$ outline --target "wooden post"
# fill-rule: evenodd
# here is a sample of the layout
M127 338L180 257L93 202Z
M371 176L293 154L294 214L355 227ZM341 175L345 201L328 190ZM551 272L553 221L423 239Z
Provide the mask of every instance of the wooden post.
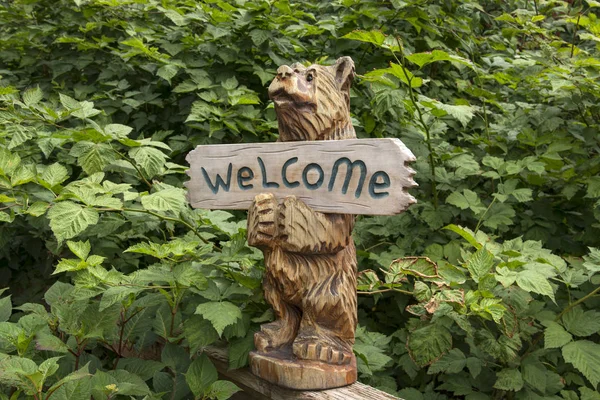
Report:
M263 281L264 297L273 307L276 320L263 325L255 335L256 351L250 353L250 367L254 374L276 385L301 390L327 389L353 384L357 378L356 360L352 351L357 320L356 253L352 236L355 214L387 215L401 212L416 200L405 191L416 184L412 179L414 171L405 165L415 159L412 153L397 139L357 140L350 118L350 88L354 75L354 63L349 57L342 57L332 66L304 65L281 66L269 88L269 96L274 101L279 125L279 143L273 144L200 146L187 156L190 164L189 199L193 207L248 209L248 243L263 250L266 268Z

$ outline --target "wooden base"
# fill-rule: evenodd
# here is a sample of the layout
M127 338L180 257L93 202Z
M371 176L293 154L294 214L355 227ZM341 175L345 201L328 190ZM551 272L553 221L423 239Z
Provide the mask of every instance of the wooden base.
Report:
M345 365L334 365L316 361L301 360L294 357L291 352L283 351L276 351L265 354L254 351L249 354L250 367L253 374L276 385L297 390L319 390L336 388L352 384L357 381L357 374L356 359L354 354L350 363Z

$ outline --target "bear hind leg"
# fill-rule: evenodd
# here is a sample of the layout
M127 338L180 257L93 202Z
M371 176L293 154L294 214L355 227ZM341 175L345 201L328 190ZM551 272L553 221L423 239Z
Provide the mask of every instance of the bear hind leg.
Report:
M356 298L354 292L354 280L340 272L322 284L314 288L307 296L303 305L303 313L298 334L293 344L293 352L298 358L302 359L326 362L330 364L347 364L351 362L353 353L352 348L354 341L354 333L357 321L356 308Z
M276 317L276 321L261 325L261 331L254 334L254 339L255 345L258 352L265 353L276 350L292 343L296 336L300 325L300 311L295 307L285 302L282 297L280 292L274 287L266 282L264 286L266 299L272 306Z

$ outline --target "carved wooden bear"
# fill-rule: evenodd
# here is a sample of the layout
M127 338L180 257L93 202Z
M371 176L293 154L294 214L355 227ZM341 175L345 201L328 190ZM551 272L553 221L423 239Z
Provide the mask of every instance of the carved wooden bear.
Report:
M264 251L266 270L263 285L266 300L273 306L276 320L261 327L261 331L255 334L255 344L259 354L290 348L298 359L320 361L331 364L349 364L352 358L352 348L357 320L356 291L356 255L354 243L351 235L355 216L316 212L294 196L286 197L281 203L271 194L257 195L248 215L248 243ZM284 65L278 68L276 77L269 87L269 96L274 102L278 120L280 141L308 141L352 139L356 137L349 114L350 88L354 75L354 63L350 57L342 57L332 66L313 65L307 68L300 64Z

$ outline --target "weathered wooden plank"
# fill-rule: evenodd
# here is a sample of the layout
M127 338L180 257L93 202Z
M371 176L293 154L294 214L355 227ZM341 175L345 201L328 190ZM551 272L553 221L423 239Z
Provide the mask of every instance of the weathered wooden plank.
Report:
M244 390L245 398L284 400L398 400L398 398L389 394L358 382L348 386L340 388L317 391L300 391L283 388L272 384L255 376L246 368L234 370L228 370L228 359L226 349L214 347L209 347L204 350L216 367L219 373L223 378L231 381Z
M186 159L190 165L188 173L190 180L186 183L190 204L196 208L219 209L248 209L256 195L262 193L271 193L280 199L292 194L317 211L332 213L375 215L390 215L399 213L417 201L406 190L417 185L412 178L414 172L407 164L415 160L414 155L399 139L361 139L222 145L203 145L190 152Z

